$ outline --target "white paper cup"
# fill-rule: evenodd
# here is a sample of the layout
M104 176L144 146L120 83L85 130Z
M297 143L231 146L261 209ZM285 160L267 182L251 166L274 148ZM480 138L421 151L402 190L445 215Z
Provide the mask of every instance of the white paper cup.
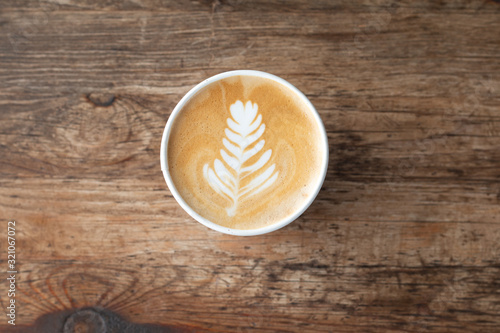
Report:
M162 138L160 154L161 169L169 189L173 196L182 208L192 217L197 221L214 230L227 234L241 236L251 236L265 234L279 229L289 224L298 218L313 202L321 188L327 172L329 156L329 151L327 135L322 121L318 113L312 104L303 93L291 84L279 77L265 72L250 70L237 70L222 73L209 78L200 83L193 88L181 99L172 112L166 124ZM168 142L174 121L181 112L186 103L201 90L212 83L233 76L253 76L270 79L284 86L296 94L308 107L315 121L321 137L320 144L322 145L323 157L322 165L320 171L320 177L317 178L317 182L314 186L315 190L306 202L296 208L295 213L271 225L262 228L245 230L225 227L211 221L201 216L192 209L183 199L174 185L169 169L167 155Z

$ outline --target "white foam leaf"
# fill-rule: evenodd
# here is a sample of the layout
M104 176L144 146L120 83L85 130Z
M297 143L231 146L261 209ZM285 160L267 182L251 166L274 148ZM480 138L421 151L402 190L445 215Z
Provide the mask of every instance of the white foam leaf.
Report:
M260 157L258 161L251 165L243 168L241 170L242 174L244 172L250 172L253 170L257 170L263 167L270 159L272 154L272 150L270 149L269 149Z
M248 159L252 157L260 151L263 147L265 143L265 140L261 140L253 147L244 152L242 157L241 159L243 163L247 161Z
M227 123L229 127L229 129L237 133L241 133L242 131L242 126L240 125L230 118L227 119Z
M263 115L259 114L256 120L248 127L246 135L247 134L249 134L256 130L260 125L262 121L262 116Z
M241 140L245 139L240 135L237 134L226 128L225 131L225 133L228 139L235 143L238 143L243 141Z
M214 159L214 172L208 163L204 165L204 177L212 188L218 193L231 200L232 205L226 209L229 216L235 216L240 199L244 196L252 196L264 190L272 185L279 176L274 163L262 172L260 170L271 160L272 150L270 149L261 154L257 161L250 165L244 165L247 161L261 152L265 144L265 140L261 140L251 147L263 134L266 128L262 121L262 115L258 113L258 105L249 101L245 104L239 100L230 106L230 113L232 118L227 118L227 127L224 132L226 137L221 139L225 149L220 150L222 160ZM246 186L241 186L240 181L255 174L257 175ZM234 172L229 171L225 164L231 168Z
M247 185L241 189L241 196L242 196L253 190L257 189L260 185L263 185L264 181L265 181L273 174L275 167L275 163L268 168L261 174L255 178Z
M230 106L230 109L231 115L236 122L241 124L244 119L244 113L245 109L242 102L238 100L234 104Z
M240 164L239 159L231 156L225 151L221 149L220 152L223 159L231 168L237 172L239 168L241 163Z
M262 121L262 115L259 114L257 118L250 125L246 125L246 124L241 125L235 122L233 119L229 118L227 119L227 123L230 129L235 132L245 136L251 133L257 129L261 123Z
M233 189L235 185L235 181L234 177L227 169L222 162L218 159L217 158L214 162L214 169L216 174L219 178L226 185L231 189Z
M208 164L205 164L204 169L204 175L207 180L213 189L220 194L225 194L231 198L232 196L232 191L225 186L217 177L214 172L209 166L208 168Z
M254 191L249 194L254 195L264 190L270 186L275 182L278 177L279 173L277 172L276 172L269 178L268 178L266 182L260 185L260 187L256 187L255 191Z
M223 138L223 144L230 153L231 153L236 157L240 157L241 151L238 147L225 138Z
M247 136L243 139L242 146L243 147L245 148L253 143L261 137L265 130L265 124L262 124L256 132L252 134Z

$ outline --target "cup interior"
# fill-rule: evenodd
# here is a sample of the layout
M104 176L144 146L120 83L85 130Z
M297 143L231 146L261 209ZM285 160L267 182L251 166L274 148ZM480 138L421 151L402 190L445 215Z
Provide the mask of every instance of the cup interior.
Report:
M252 70L236 70L222 73L209 78L200 83L193 88L181 99L172 112L166 124L163 134L161 143L160 156L161 169L164 177L169 189L173 196L182 208L193 218L207 227L214 230L227 234L239 236L251 236L265 234L279 229L289 224L299 217L313 202L320 190L326 176L329 157L329 152L327 136L323 123L316 109L303 93L291 84L280 77L264 72ZM300 99L306 104L313 117L318 129L320 132L323 157L321 171L314 191L310 197L305 203L298 207L294 214L271 225L256 229L237 229L225 227L208 220L193 210L185 201L181 196L175 186L169 171L167 153L168 141L176 118L181 112L186 103L200 91L209 85L218 81L233 76L255 76L272 80L284 86L293 92Z

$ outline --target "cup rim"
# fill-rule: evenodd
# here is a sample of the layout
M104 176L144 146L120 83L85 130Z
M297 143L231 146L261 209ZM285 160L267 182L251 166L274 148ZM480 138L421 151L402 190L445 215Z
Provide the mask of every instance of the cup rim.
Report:
M317 196L324 182L328 168L329 158L329 148L327 134L323 123L316 109L306 96L297 88L287 81L275 75L265 72L254 70L234 70L218 74L206 79L194 87L185 94L172 111L168 119L163 132L160 150L160 162L162 172L168 187L173 196L180 206L193 218L200 223L213 230L230 235L241 236L252 236L266 234L284 227L298 218L313 202ZM293 214L286 217L271 225L256 229L237 229L225 227L215 223L203 217L193 210L184 200L176 188L169 172L167 155L168 141L175 120L187 102L197 93L204 88L212 83L233 76L255 76L270 79L285 86L297 95L307 106L312 114L320 133L322 144L324 145L323 164L320 171L321 175L318 179L314 191L307 201L300 206Z

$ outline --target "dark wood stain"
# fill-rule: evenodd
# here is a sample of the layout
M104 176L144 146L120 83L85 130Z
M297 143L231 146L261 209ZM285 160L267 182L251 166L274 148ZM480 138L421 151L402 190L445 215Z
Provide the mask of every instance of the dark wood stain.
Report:
M180 333L200 332L203 330L186 327L179 327L171 325L136 324L127 321L111 311L101 308L83 308L79 309L75 309L46 314L37 319L33 326L20 325L16 327L7 328L6 332L41 333L49 332L74 333L84 332L95 333Z
M86 94L87 99L93 104L96 106L107 107L112 105L115 100L115 96L111 94L106 94L92 93L87 95Z
M328 265L324 265L315 260L314 260L310 262L300 263L288 264L288 263L283 265L283 268L286 269L294 271L308 270L313 269L328 269L329 267Z

